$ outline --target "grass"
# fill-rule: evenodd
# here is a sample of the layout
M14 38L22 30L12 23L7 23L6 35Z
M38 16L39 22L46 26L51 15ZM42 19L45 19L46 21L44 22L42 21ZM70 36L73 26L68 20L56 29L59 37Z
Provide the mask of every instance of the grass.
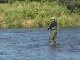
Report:
M53 15L56 19L58 23L59 28L60 27L65 26L63 27L68 26L76 26L80 25L80 15L76 13L74 14L75 13L70 13L70 12L67 8L66 6L63 6L57 3L58 2L54 2L48 3L49 2L46 3L32 2L27 3L23 2L16 2L12 4L0 4L0 28L21 28L36 27L48 27L51 21L50 20L50 19Z

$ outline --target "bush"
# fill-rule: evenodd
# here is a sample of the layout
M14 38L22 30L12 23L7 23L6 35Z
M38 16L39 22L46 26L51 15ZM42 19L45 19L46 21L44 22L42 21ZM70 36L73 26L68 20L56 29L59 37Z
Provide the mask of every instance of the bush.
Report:
M71 26L80 25L79 22L80 24L80 16L77 12L75 13L71 12L73 13L70 13L70 10L67 9L67 7L60 4L57 4L59 3L55 1L53 2L49 2L51 3L45 2L46 3L32 2L26 2L28 3L22 2L16 2L13 4L12 5L8 4L0 4L0 16L1 14L0 18L1 16L0 21L1 25L0 23L0 28L20 28L35 27L48 27L51 21L50 20L51 17L54 16L58 23L58 26ZM30 25L27 21L29 21L27 20L33 21L31 25L31 22ZM27 24L23 24L24 20L25 21L27 22ZM5 26L2 26L3 25Z

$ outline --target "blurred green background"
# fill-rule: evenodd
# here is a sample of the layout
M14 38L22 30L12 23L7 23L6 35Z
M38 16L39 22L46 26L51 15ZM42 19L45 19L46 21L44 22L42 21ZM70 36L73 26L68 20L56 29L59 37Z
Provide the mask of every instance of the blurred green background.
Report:
M53 15L58 23L58 27L74 26L80 26L80 0L0 0L0 28L27 28L42 27L48 27L51 21L50 20Z

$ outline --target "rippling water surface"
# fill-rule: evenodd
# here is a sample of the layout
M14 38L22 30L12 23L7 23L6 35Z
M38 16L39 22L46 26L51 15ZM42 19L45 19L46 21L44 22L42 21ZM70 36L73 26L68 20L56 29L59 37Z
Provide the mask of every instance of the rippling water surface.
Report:
M49 45L49 40L48 40L50 33L51 32L46 29L48 28L36 28L20 29L0 29L0 60L80 60L80 27L63 27L65 28L60 28L58 29L57 40L57 45L55 46L49 46L48 43Z

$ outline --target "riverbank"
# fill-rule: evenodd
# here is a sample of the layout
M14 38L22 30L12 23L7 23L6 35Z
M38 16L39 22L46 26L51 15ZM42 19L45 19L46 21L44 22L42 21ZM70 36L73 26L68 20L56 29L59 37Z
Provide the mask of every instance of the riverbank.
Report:
M47 2L43 3L35 2L28 2L30 3L24 2L16 2L12 4L5 4L7 3L3 4L0 4L0 28L22 28L37 27L48 27L50 23L50 19L53 15L55 17L58 23L59 28L60 27L65 26L76 26L80 25L80 15L77 13L72 13L74 12L70 13L70 12L67 8L67 7L57 3L58 2L53 2L49 3Z

